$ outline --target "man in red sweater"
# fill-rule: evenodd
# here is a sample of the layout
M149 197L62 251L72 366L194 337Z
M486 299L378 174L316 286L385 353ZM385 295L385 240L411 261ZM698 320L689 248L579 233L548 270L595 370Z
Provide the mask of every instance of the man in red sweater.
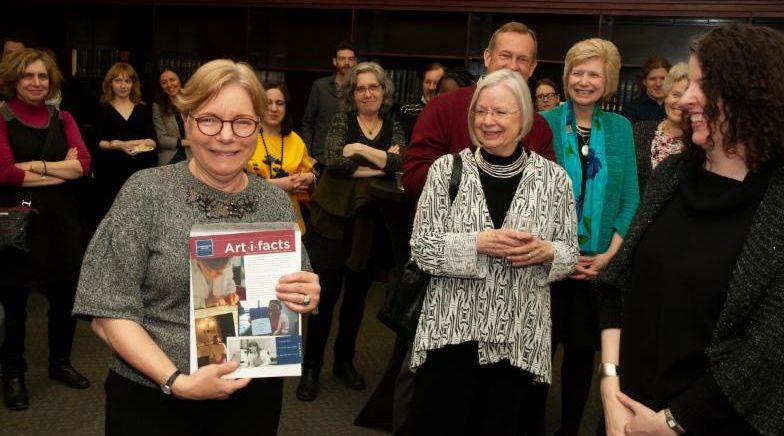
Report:
M472 146L468 132L468 110L475 88L472 86L458 89L440 96L430 102L420 115L415 126L410 143L406 150L404 163L403 184L406 192L414 199L418 198L424 186L429 168L434 161L445 154L454 153ZM537 64L536 58L537 46L535 33L522 23L510 22L498 28L494 33L483 55L488 74L504 68L519 72L527 81L533 73ZM531 131L523 139L523 144L526 150L532 151L550 160L555 160L552 144L552 133L546 121L538 114L534 112L534 123Z

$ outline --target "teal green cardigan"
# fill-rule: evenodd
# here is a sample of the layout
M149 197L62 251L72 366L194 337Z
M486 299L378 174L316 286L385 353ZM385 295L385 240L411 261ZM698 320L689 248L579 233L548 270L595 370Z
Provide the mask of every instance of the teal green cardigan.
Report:
M624 117L618 114L599 111L598 115L605 131L605 141L608 176L599 237L601 252L606 251L609 246L614 232L618 233L621 237L625 237L639 204L639 193L634 143L632 130L630 122ZM557 163L563 167L564 161L565 145L562 141L561 133L566 126L560 126L563 112L568 106L564 104L549 111L540 113L547 121L553 133L553 146ZM573 180L572 183L579 183L582 181Z

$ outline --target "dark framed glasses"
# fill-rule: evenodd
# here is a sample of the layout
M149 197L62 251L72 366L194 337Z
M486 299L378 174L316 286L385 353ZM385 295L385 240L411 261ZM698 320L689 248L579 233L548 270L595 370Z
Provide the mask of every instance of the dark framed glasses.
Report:
M239 137L245 138L254 135L259 124L259 120L247 117L241 117L230 120L224 120L213 115L195 116L189 113L189 116L195 120L197 127L202 134L209 136L215 136L221 131L225 123L230 123L233 134Z

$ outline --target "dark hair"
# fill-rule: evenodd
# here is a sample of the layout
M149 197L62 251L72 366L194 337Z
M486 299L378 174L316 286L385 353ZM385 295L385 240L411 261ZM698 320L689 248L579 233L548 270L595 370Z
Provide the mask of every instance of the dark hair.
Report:
M536 89L540 86L544 85L552 87L554 91L555 91L557 95L559 92L555 82L551 79L546 77L537 81L535 85L532 89L533 92L536 93Z
M446 68L443 64L436 62L435 62L426 66L422 73L423 78L425 74L431 71L437 70L440 69L446 72Z
M716 28L695 40L690 47L690 54L700 65L702 72L701 90L705 96L704 112L708 120L719 120L719 113L723 108L725 119L708 128L719 128L723 134L725 154L736 154L735 144L745 143L746 163L751 171L758 171L771 162L780 162L783 154L784 140L784 112L781 107L784 100L784 82L780 77L784 67L784 34L768 27L745 24L732 24ZM705 159L704 150L691 142L691 129L687 126L683 134L687 141L687 152Z
M168 71L174 73L180 80L180 87L182 88L184 84L182 82L182 77L179 72L172 68L168 67L165 67L157 71L154 82L155 83L154 90L155 102L157 103L162 113L168 115L176 112L176 108L174 105L170 96L166 94L160 84L160 78L163 73Z
M294 126L292 114L292 99L288 90L283 82L273 81L267 81L262 84L265 91L271 89L279 89L284 96L285 106L285 114L281 124L281 135L286 136L292 132Z
M349 50L353 52L356 56L356 51L352 43L347 40L341 40L336 46L334 52L334 58L337 58L337 55L339 51L344 50Z
M652 71L659 68L663 68L668 71L671 67L671 62L663 56L659 54L655 54L648 58L642 66L641 69L640 83L642 84L647 77L650 73Z
M452 69L446 70L444 75L439 80L436 89L438 90L442 82L447 79L451 79L455 81L460 88L471 86L476 84L476 80L473 74L471 74L468 70L461 68L456 68Z

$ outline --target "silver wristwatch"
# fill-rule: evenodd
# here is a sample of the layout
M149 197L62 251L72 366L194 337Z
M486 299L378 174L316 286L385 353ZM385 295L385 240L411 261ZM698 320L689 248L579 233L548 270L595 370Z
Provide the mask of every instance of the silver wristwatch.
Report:
M669 408L665 408L663 411L665 416L665 420L668 427L672 430L679 435L685 435L686 433L685 429L676 421Z

